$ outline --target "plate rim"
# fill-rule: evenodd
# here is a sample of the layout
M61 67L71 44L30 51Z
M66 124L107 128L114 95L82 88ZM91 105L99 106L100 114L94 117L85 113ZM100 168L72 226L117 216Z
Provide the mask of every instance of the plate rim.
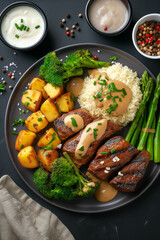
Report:
M18 169L12 157L11 150L10 150L8 141L7 132L8 112L12 98L13 97L17 87L23 78L27 73L29 71L38 63L44 59L46 55L45 55L39 59L35 62L28 68L26 70L22 75L15 85L13 90L8 100L8 101L5 113L4 124L5 140L10 159L11 159L13 165L17 172L21 178L25 183L33 192L35 194L48 203L52 206L55 206L61 209L73 212L80 213L96 213L107 212L115 210L123 207L136 200L137 199L146 192L155 181L157 178L160 172L160 165L157 171L157 172L147 186L142 190L137 195L130 199L126 202L122 202L121 204L117 206L113 206L108 209L104 209L90 210L81 209L79 210L70 208L66 206L60 205L59 204L55 202L51 203L51 201L40 193L37 189L37 191L30 185L22 174ZM103 44L95 43L76 43L78 44L73 44L61 47L55 50L52 51L55 52L60 52L64 50L76 47L82 48L86 46L91 47L109 48L109 49L114 51L115 50L119 52L124 55L126 55L135 61L138 62L145 67L145 68L154 79L156 80L155 76L154 75L140 60L128 53L118 48Z

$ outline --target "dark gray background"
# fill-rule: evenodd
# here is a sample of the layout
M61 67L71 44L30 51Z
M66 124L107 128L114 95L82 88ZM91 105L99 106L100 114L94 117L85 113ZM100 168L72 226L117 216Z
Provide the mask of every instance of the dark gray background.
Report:
M6 91L0 98L1 109L0 114L0 176L6 174L10 175L15 182L19 186L36 201L45 207L49 209L60 218L63 223L69 228L76 240L94 239L101 240L122 240L158 239L160 238L159 215L160 217L160 176L147 192L134 202L120 209L106 213L92 214L82 214L65 211L48 204L31 191L21 179L14 168L7 152L4 135L4 119L6 107L11 91L8 87L11 83L13 87L20 76L19 72L23 73L25 70L37 60L48 52L61 47L76 43L100 43L116 47L129 53L137 58L147 66L156 77L160 70L160 60L150 60L141 56L135 49L132 43L131 35L134 24L139 18L146 14L156 12L160 9L160 3L156 0L149 1L139 0L131 0L133 15L131 24L127 30L119 36L110 38L107 38L94 32L87 24L84 17L80 20L77 16L80 11L84 15L85 6L87 1L85 0L78 1L74 0L52 0L37 0L33 2L40 6L44 11L47 17L49 26L47 38L40 47L30 52L24 52L16 51L17 55L14 55L14 50L7 47L0 41L0 55L4 57L4 61L0 61L0 68L1 68L13 61L18 65L15 81L10 79L0 71L0 81L3 76L7 82ZM76 37L73 39L65 35L65 30L60 28L59 25L61 19L65 17L67 13L71 13L72 19L68 20L69 26L78 21L80 24L81 31L76 33ZM9 0L0 0L0 11L9 4L14 1Z

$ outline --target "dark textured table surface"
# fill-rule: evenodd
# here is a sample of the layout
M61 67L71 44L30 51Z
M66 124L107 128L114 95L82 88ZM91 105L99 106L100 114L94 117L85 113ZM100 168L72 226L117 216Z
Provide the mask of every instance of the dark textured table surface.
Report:
M139 18L146 14L151 13L158 12L160 8L160 3L156 0L149 1L139 0L130 0L133 12L132 22L127 30L119 36L110 38L107 38L94 32L87 24L85 18L79 19L77 16L80 11L84 15L85 6L87 1L83 0L78 1L76 0L44 0L46 1L36 0L33 2L40 6L44 11L47 17L49 26L48 30L48 34L45 40L41 46L33 51L27 52L15 51L9 48L0 41L0 55L3 56L4 60L0 62L0 68L2 68L10 63L15 62L18 67L15 74L15 80L10 79L0 71L0 81L3 77L7 81L6 92L0 96L0 103L1 107L0 116L0 175L9 174L19 187L20 187L31 197L43 206L49 209L60 218L63 223L67 226L77 240L85 240L89 239L104 240L135 240L144 239L148 240L153 239L160 239L160 229L159 225L160 207L160 178L159 176L152 186L138 199L126 206L113 211L96 214L84 214L69 212L50 205L44 201L35 194L30 189L19 176L14 167L7 151L4 134L4 120L6 107L11 91L8 87L10 85L14 86L23 72L37 60L50 51L61 47L76 43L99 43L109 45L118 48L127 52L134 56L147 66L155 76L160 72L160 60L152 60L142 57L135 49L132 43L131 35L134 24ZM72 38L65 35L65 30L60 28L59 25L61 19L65 17L67 13L71 13L70 25L77 21L80 23L81 32L76 32L76 37ZM0 0L0 11L14 1L8 0ZM9 70L13 70L13 66L9 66Z

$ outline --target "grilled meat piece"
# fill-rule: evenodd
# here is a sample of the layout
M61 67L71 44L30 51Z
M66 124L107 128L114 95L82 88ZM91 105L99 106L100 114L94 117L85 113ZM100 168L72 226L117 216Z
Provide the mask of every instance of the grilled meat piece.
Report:
M88 171L96 176L100 179L103 180L107 180L113 173L117 171L133 158L132 157L139 153L139 151L122 137L120 136L116 136L107 141L101 148L100 147L95 158L90 164L88 170Z
M78 161L75 157L75 151L78 143L79 143L83 130L82 130L76 135L70 139L66 141L66 142L63 146L62 150L63 152L67 152L70 156L72 160L76 165L79 169L82 165L84 165L92 159L97 149L101 142L112 135L118 131L119 131L123 128L121 126L109 120L108 119L107 128L105 132L102 137L98 140L96 140L90 144L89 148L88 149L86 154L79 160ZM103 118L99 118L94 121L97 121Z
M83 109L78 109L74 110L62 115L61 117L57 118L54 122L54 124L57 129L59 135L61 139L61 140L65 140L75 134L77 134L71 130L73 129L67 127L64 123L64 121L65 117L71 114L77 114L81 116L83 118L84 122L84 127L95 119L89 112Z
M111 185L119 191L126 192L134 192L139 181L143 178L147 167L149 163L150 155L148 151L144 150L138 154L129 164L122 168L122 169L118 174L117 176L113 178L110 182Z

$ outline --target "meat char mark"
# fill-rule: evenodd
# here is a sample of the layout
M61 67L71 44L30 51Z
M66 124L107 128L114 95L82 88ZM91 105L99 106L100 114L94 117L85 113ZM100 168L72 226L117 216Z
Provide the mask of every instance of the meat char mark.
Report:
M62 115L61 117L57 118L54 122L54 124L57 129L59 135L61 139L61 140L65 140L70 137L74 135L76 133L72 131L72 129L67 127L64 123L64 121L65 117L71 114L77 114L81 116L83 118L84 122L84 127L95 119L89 112L83 109L77 109L75 110L74 110Z
M118 174L117 176L113 178L110 182L111 185L119 191L126 192L134 192L137 186L137 185L144 176L146 169L149 163L150 155L148 151L144 150L138 154L129 164L122 168L122 169Z
M90 164L88 170L88 171L96 176L100 179L103 180L107 180L110 176L121 168L135 156L139 151L122 137L120 136L116 136L107 141L102 147L100 147L95 158Z
M105 132L102 137L98 140L96 140L90 144L89 148L88 149L86 154L84 155L82 159L78 160L75 157L75 151L78 143L79 143L83 130L82 130L76 135L70 139L66 141L66 142L63 146L62 150L63 152L67 152L70 156L72 160L76 165L79 169L82 165L84 165L90 161L93 157L97 149L101 143L103 141L107 138L111 136L115 133L121 130L122 128L121 126L109 120L108 119L107 128ZM98 118L100 119L96 119L95 122L101 119L103 118Z

